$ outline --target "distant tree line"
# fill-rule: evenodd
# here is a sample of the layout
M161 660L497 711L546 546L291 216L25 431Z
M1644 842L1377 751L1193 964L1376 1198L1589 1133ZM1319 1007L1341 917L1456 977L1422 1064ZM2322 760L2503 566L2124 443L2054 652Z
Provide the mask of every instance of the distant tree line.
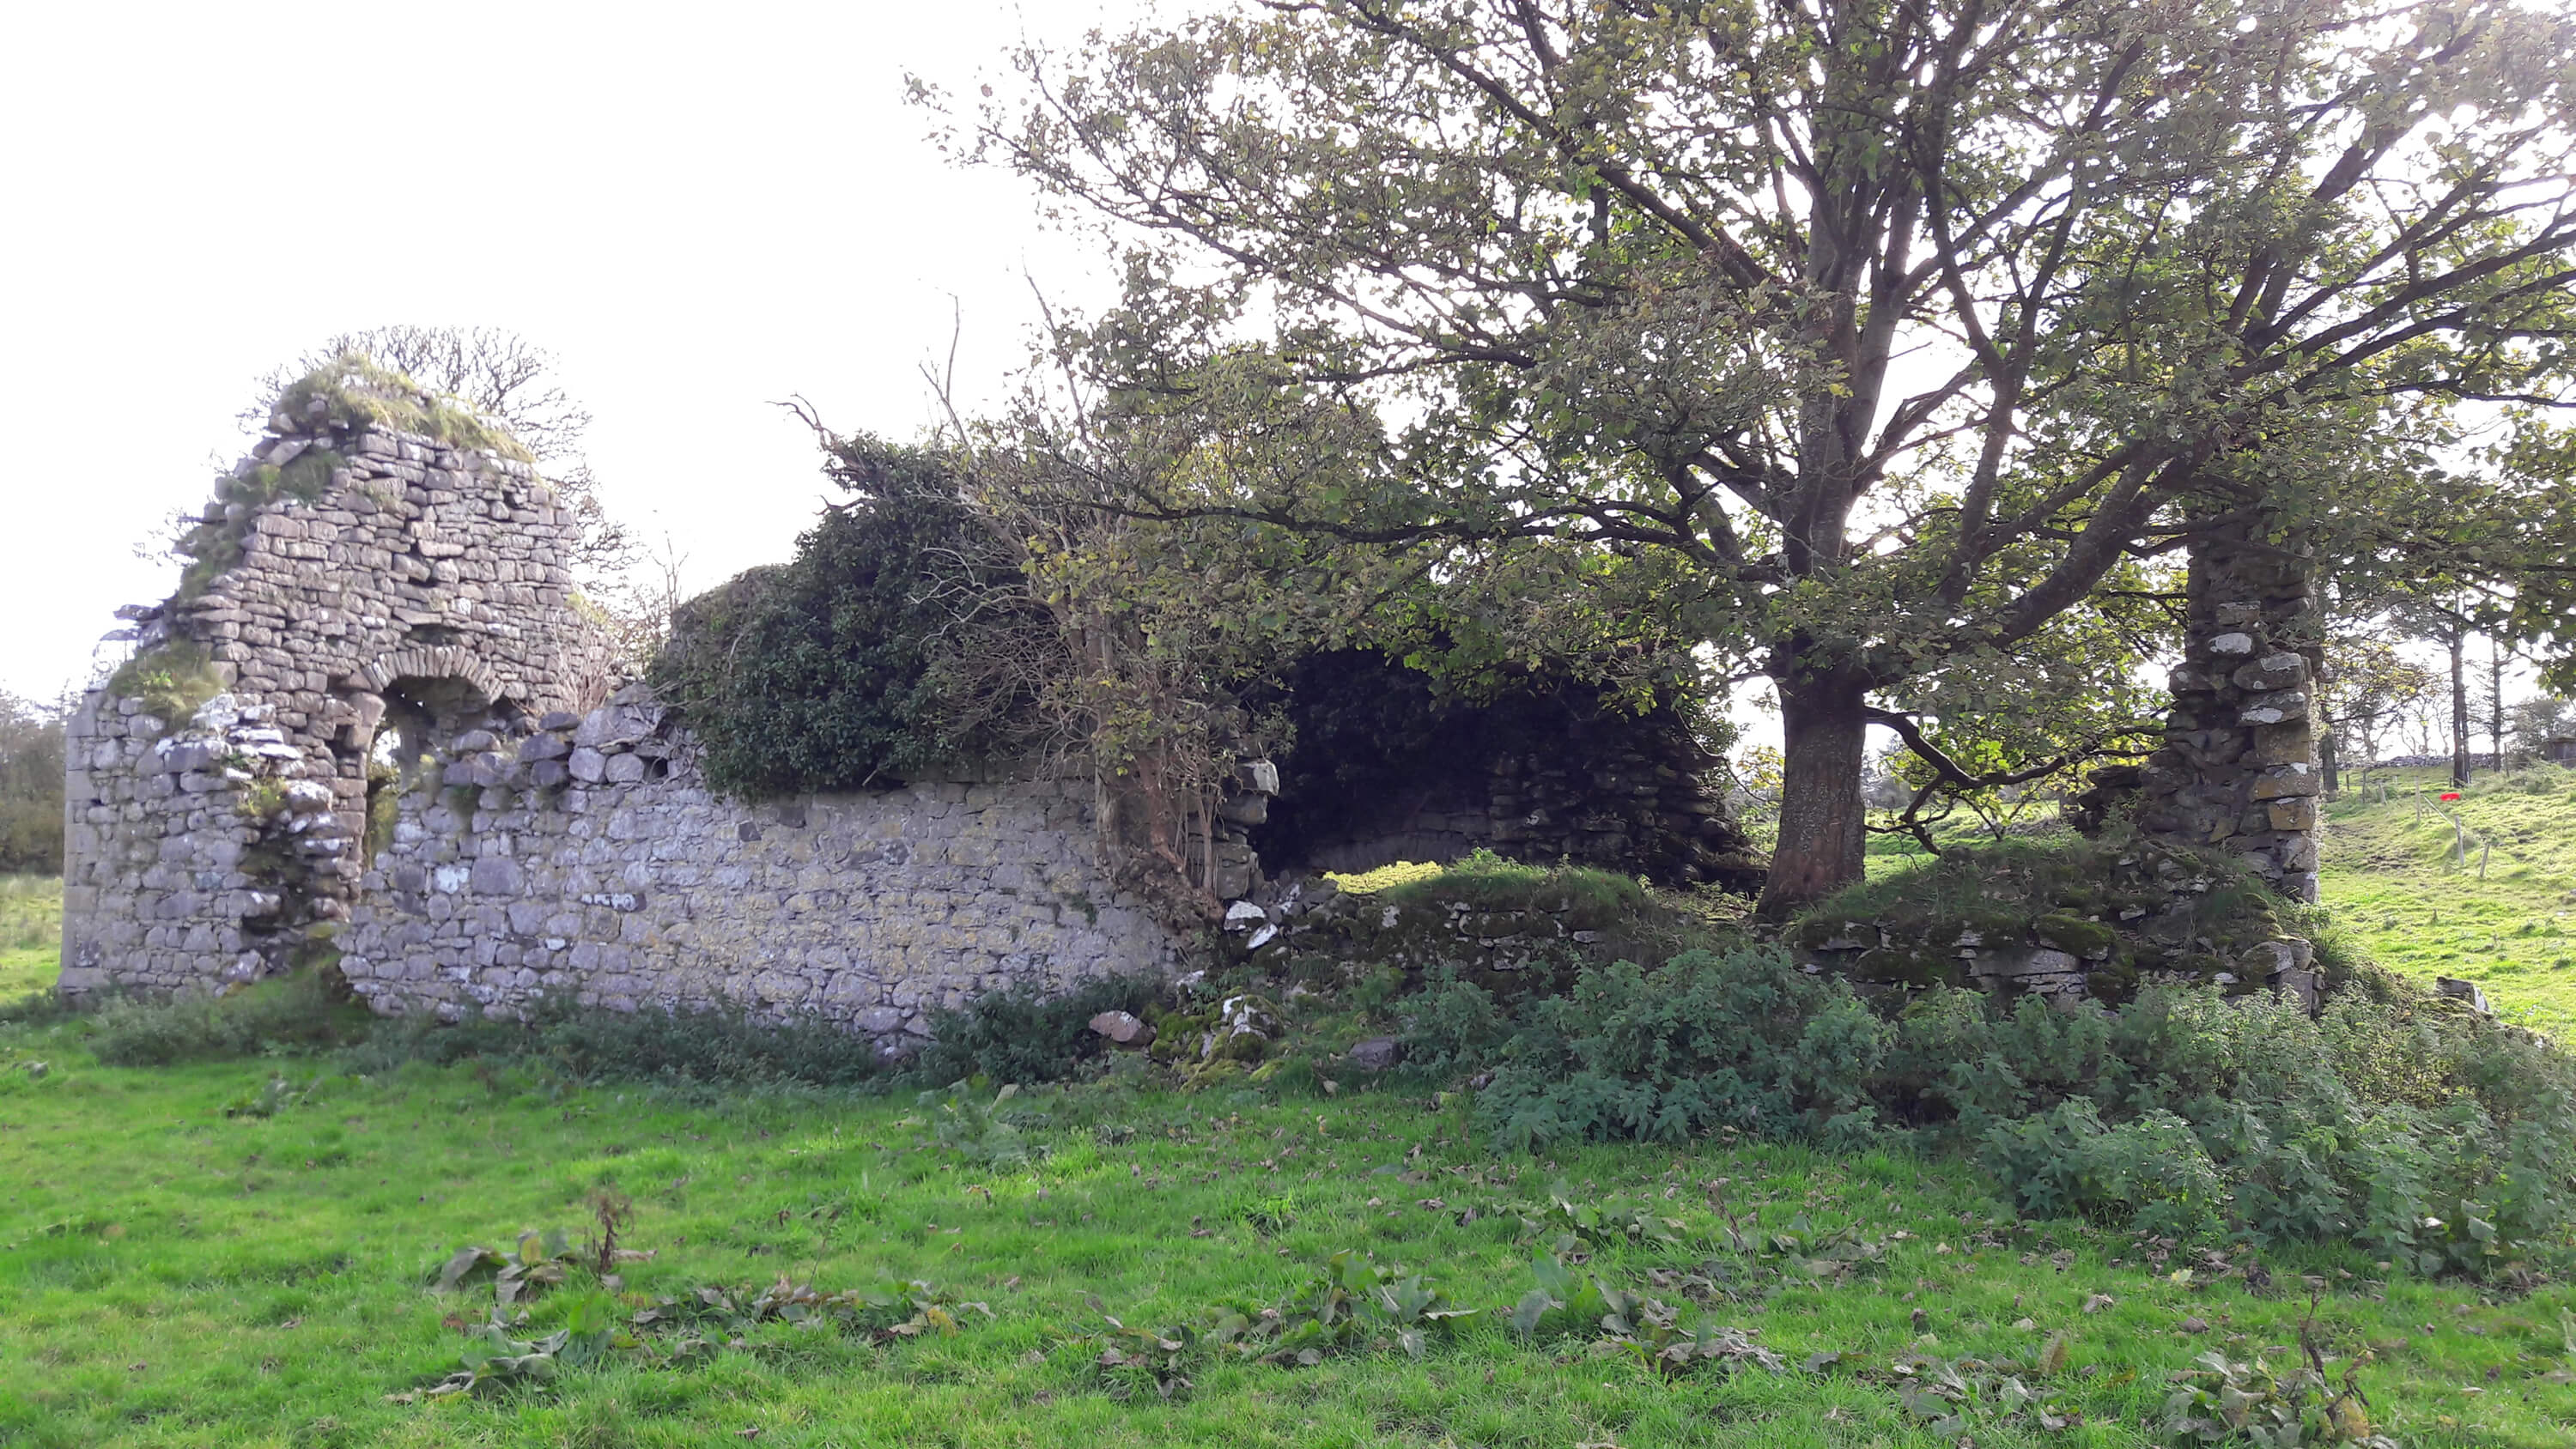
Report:
M65 710L60 704L44 705L0 690L0 874L31 873L58 874L62 867L64 839Z

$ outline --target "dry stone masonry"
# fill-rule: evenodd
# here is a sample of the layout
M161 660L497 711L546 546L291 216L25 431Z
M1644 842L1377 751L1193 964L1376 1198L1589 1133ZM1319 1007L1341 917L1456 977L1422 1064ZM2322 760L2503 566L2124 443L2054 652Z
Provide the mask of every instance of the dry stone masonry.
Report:
M2170 678L2173 701L2164 745L2142 770L2139 823L2153 835L2236 856L2285 895L2311 902L2317 898L2318 802L2323 783L2310 709L2321 639L2311 559L2266 542L2257 527L2240 525L2219 531L2193 552L2188 592L2186 657Z
M86 698L71 725L63 992L211 990L329 957L378 1011L513 1009L544 993L604 1005L733 1003L761 1013L816 1012L869 1033L890 1051L924 1031L923 1011L1013 981L1058 985L1099 972L1166 968L1174 946L1142 908L1109 889L1094 866L1090 782L1000 778L917 781L897 789L746 805L705 786L688 733L639 690L612 691L608 643L579 610L567 566L576 524L529 465L374 424L337 422L317 406L312 417L278 417L205 514L200 563L170 602L132 611L137 660ZM1229 838L1245 887L1259 875L1238 828Z
M616 1009L732 1003L762 1015L814 1012L864 1031L891 1053L928 1034L925 1011L1017 982L1059 989L1088 976L1169 966L1172 944L1142 908L1107 893L1093 868L1089 781L1010 779L921 780L898 789L749 804L719 797L702 782L689 735L637 689L586 715L554 714L456 738L431 777L404 791L341 944L340 967L358 992L389 1010L515 1007L543 993Z
M319 425L308 434L283 419L220 490L234 497L207 510L205 574L159 608L131 610L139 652L117 688L92 691L71 724L63 991L75 995L110 986L162 990L277 971L347 917L359 877L372 761L388 719L587 707L606 689L607 646L575 609L564 560L575 523L526 463L442 447L426 437ZM311 503L241 487L298 468L318 485Z

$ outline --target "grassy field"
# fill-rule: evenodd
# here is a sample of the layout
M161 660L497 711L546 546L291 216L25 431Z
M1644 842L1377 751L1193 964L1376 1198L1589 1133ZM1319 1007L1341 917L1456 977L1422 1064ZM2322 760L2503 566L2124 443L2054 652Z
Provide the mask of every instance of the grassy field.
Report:
M1496 1161L1420 1095L1175 1097L1102 1086L1020 1098L1023 1164L941 1141L940 1112L905 1099L565 1088L523 1070L407 1068L385 1079L332 1079L269 1116L234 1115L280 1067L301 1084L312 1066L250 1062L150 1071L90 1067L66 1029L17 1028L0 1053L0 1445L106 1445L1348 1445L2129 1445L2150 1443L2171 1373L2211 1350L2282 1363L2311 1309L2301 1272L2326 1288L2311 1331L2337 1359L2366 1354L2359 1376L2382 1424L2410 1445L2564 1445L2576 1431L2563 1284L2515 1300L2385 1276L2348 1253L2273 1257L2268 1291L2077 1223L2014 1224L1960 1166L1878 1156L1835 1159L1783 1148L1601 1148L1551 1161ZM1505 1309L1533 1286L1531 1256L1555 1231L1522 1223L1552 1195L1678 1219L1680 1244L1597 1244L1584 1270L1645 1289L1656 1273L1703 1268L1718 1285L1713 1316L1787 1359L1785 1372L1710 1366L1670 1382L1577 1336L1525 1339L1489 1310L1410 1358L1380 1340L1301 1369L1204 1357L1170 1399L1098 1368L1105 1314L1153 1328L1200 1321L1220 1302L1272 1303L1345 1247L1426 1275L1461 1306ZM991 1307L955 1332L889 1343L772 1322L695 1362L654 1362L641 1351L493 1397L423 1398L491 1309L491 1287L435 1294L430 1276L455 1249L561 1225L580 1245L588 1197L607 1188L632 1198L625 1308L711 1283L757 1288L783 1276L829 1291L915 1277ZM2048 1433L1993 1400L1942 1431L1907 1415L1894 1388L1900 1356L2032 1360L2062 1332L2064 1368L2023 1380L2084 1423ZM1802 1256L1736 1252L1728 1220L1747 1239L1848 1227L1883 1256L1838 1276ZM549 1329L580 1275L538 1303L524 1339Z
M368 1079L298 1056L150 1070L98 1066L79 1021L0 1027L0 1446L787 1445L1584 1445L2156 1445L2170 1378L2210 1351L2288 1368L2303 1334L2367 1392L2377 1424L2412 1449L2576 1443L2576 1286L2550 1282L2525 1295L2396 1276L2354 1251L2306 1248L2218 1260L2074 1221L2017 1223L1968 1163L1763 1146L1601 1147L1546 1160L1499 1158L1432 1089L1317 1095L1142 1090L1126 1080L1018 1095L987 1120L905 1095L571 1085L526 1065L413 1066ZM2452 829L2412 775L2336 802L2325 891L2344 927L2401 970L2475 978L2510 1014L2559 1030L2576 1018L2565 926L2576 865L2576 790L2481 782L2456 811L2475 843L2493 840L2485 881L2456 865ZM722 1285L739 1301L782 1279L830 1292L925 1279L962 1326L890 1339L775 1321L709 1329L703 1352L658 1329L543 1382L445 1398L426 1391L460 1367L495 1305L489 1282L442 1295L432 1280L456 1249L561 1227L579 1252L602 1193L632 1203L616 1316ZM1410 1356L1374 1329L1304 1368L1240 1360L1201 1344L1161 1372L1100 1366L1112 1320L1162 1332L1285 1301L1344 1249L1427 1279L1455 1305L1482 1310ZM1577 1270L1743 1330L1783 1366L1709 1364L1670 1378L1594 1333L1517 1333L1507 1319L1567 1226L1556 1201L1673 1222L1672 1243L1593 1231ZM0 887L0 992L49 984L58 897L45 882ZM605 1303L578 1267L509 1336L532 1341ZM1952 1382L1963 1399L1909 1412L1903 1389ZM2003 1373L2040 1402L2016 1408Z
M2386 771L2379 781L2350 784L2328 808L2320 892L2341 926L2376 959L2423 980L2444 975L2476 981L2502 1014L2567 1039L2576 1036L2576 771L2545 767L2502 777L2479 776L2458 802L2444 803L2448 772L2433 768ZM2457 842L2464 831L2470 843L2465 866Z
M11 1000L31 992L51 988L59 972L62 887L59 877L0 876L0 1001Z

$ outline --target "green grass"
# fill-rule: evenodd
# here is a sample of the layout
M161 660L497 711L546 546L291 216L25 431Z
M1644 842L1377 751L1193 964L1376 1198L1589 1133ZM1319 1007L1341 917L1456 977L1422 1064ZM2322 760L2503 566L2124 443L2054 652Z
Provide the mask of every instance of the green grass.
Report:
M7 1002L38 991L50 990L59 976L62 884L57 876L0 875L0 1002Z
M749 1092L701 1103L635 1088L563 1089L525 1070L408 1068L387 1079L335 1081L271 1118L223 1116L270 1076L266 1062L123 1071L85 1064L71 1028L19 1029L0 1042L0 1442L13 1445L708 1444L757 1429L759 1444L1746 1444L1936 1445L1878 1380L1898 1353L2027 1357L2053 1331L2072 1339L2062 1390L2095 1422L2067 1435L1980 1424L1979 1444L2135 1445L2166 1392L2164 1376L2213 1346L2241 1356L2292 1341L2308 1308L2297 1271L2329 1284L2316 1324L2331 1353L2376 1349L2361 1378L2384 1422L2412 1445L2557 1445L2576 1429L2558 1314L2576 1302L2563 1284L2511 1302L2382 1275L2346 1253L2274 1258L2269 1296L2234 1281L2178 1283L2131 1240L2070 1223L2013 1224L1962 1168L1882 1156L1839 1159L1786 1148L1599 1148L1549 1161L1496 1161L1421 1097L1380 1093L1271 1102L1087 1090L1032 1098L1037 1164L996 1170L943 1147L910 1101ZM1489 1316L1414 1361L1393 1350L1335 1358L1312 1370L1211 1363L1176 1401L1110 1398L1092 1365L1101 1307L1135 1325L1190 1322L1221 1298L1274 1299L1334 1250L1353 1246L1428 1275L1463 1305L1507 1306L1529 1287L1530 1234L1506 1208L1563 1182L1578 1201L1635 1204L1683 1219L1683 1249L1603 1248L1592 1267L1626 1281L1724 1254L1710 1183L1747 1231L1781 1229L1795 1213L1890 1240L1885 1264L1837 1287L1791 1275L1716 1311L1795 1363L1820 1350L1849 1355L1835 1373L1702 1373L1670 1384L1570 1339L1531 1345ZM636 1300L709 1282L761 1285L782 1274L831 1290L914 1276L992 1304L995 1322L891 1348L776 1325L696 1366L594 1368L493 1400L392 1402L448 1369L489 1301L433 1295L427 1274L456 1247L582 1221L585 1195L611 1185L637 1204L629 1244L656 1256L626 1270Z
M2524 1296L2393 1276L2351 1250L2300 1248L2263 1257L2273 1283L2173 1274L2189 1260L2079 1222L2017 1223L1966 1163L1764 1146L1596 1147L1543 1160L1502 1158L1466 1134L1462 1106L1419 1089L1306 1095L1137 1092L1113 1083L1021 1097L1035 1162L995 1167L940 1143L935 1111L895 1098L813 1091L569 1085L526 1065L410 1066L375 1079L334 1076L325 1058L287 1057L145 1069L96 1065L78 1019L0 1028L0 1445L1031 1445L1954 1445L1904 1414L1890 1384L1899 1354L2028 1358L2052 1332L2069 1336L2069 1370L2050 1385L2089 1421L2069 1433L1972 1420L1977 1445L2148 1445L2172 1373L2213 1348L2241 1358L2296 1341L2317 1283L2316 1338L2358 1369L2380 1424L2412 1448L2563 1445L2576 1436L2575 1287L2553 1281ZM1211 1360L1176 1398L1111 1396L1094 1364L1103 1312L1150 1327L1199 1321L1220 1301L1274 1302L1336 1250L1355 1247L1430 1277L1458 1304L1504 1310L1529 1288L1539 1238L1515 1212L1561 1185L1576 1202L1636 1206L1682 1220L1680 1247L1603 1246L1588 1268L1626 1284L1712 1261L1747 1272L1728 1230L1758 1241L1799 1215L1885 1243L1886 1261L1838 1285L1758 1262L1714 1315L1789 1359L1792 1373L1702 1371L1671 1383L1572 1338L1529 1343L1489 1312L1415 1360L1388 1348L1292 1369ZM487 1399L424 1401L416 1391L450 1370L491 1300L433 1294L428 1277L455 1248L561 1225L580 1240L586 1198L605 1187L633 1198L629 1301L788 1276L828 1291L917 1276L994 1309L959 1333L877 1347L822 1331L770 1324L695 1365L618 1362ZM2338 860L2327 896L2376 953L2420 973L2478 974L2397 954L2409 937L2363 911L2461 913L2471 898L2540 908L2576 840L2575 796L2474 791L2461 818L2499 838L2485 885L2446 870L2400 800L2338 803L2333 856L2414 850L2374 877ZM58 883L0 883L7 989L50 983ZM277 1073L318 1088L267 1117L238 1114ZM2488 991L2526 1013L2548 1004L2490 971ZM1826 1350L1846 1357L1823 1374L1793 1367Z
M2454 805L2437 800L2448 789L2447 772L2437 768L2384 772L2384 784L2351 782L2325 812L2329 830L2322 850L2321 895L2343 930L2366 954L2420 980L2446 975L2476 981L2501 1014L2567 1040L2576 1039L2576 772L2546 766L2503 778L2480 776ZM2460 864L2453 816L2471 839L2468 863Z

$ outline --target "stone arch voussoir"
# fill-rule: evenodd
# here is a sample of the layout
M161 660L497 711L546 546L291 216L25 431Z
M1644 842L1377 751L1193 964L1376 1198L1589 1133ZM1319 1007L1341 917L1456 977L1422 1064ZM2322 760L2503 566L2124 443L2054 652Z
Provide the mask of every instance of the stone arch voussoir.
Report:
M363 669L358 676L371 692L381 694L400 678L459 679L479 691L487 701L499 702L505 692L500 680L472 649L454 645L422 645L391 651Z

